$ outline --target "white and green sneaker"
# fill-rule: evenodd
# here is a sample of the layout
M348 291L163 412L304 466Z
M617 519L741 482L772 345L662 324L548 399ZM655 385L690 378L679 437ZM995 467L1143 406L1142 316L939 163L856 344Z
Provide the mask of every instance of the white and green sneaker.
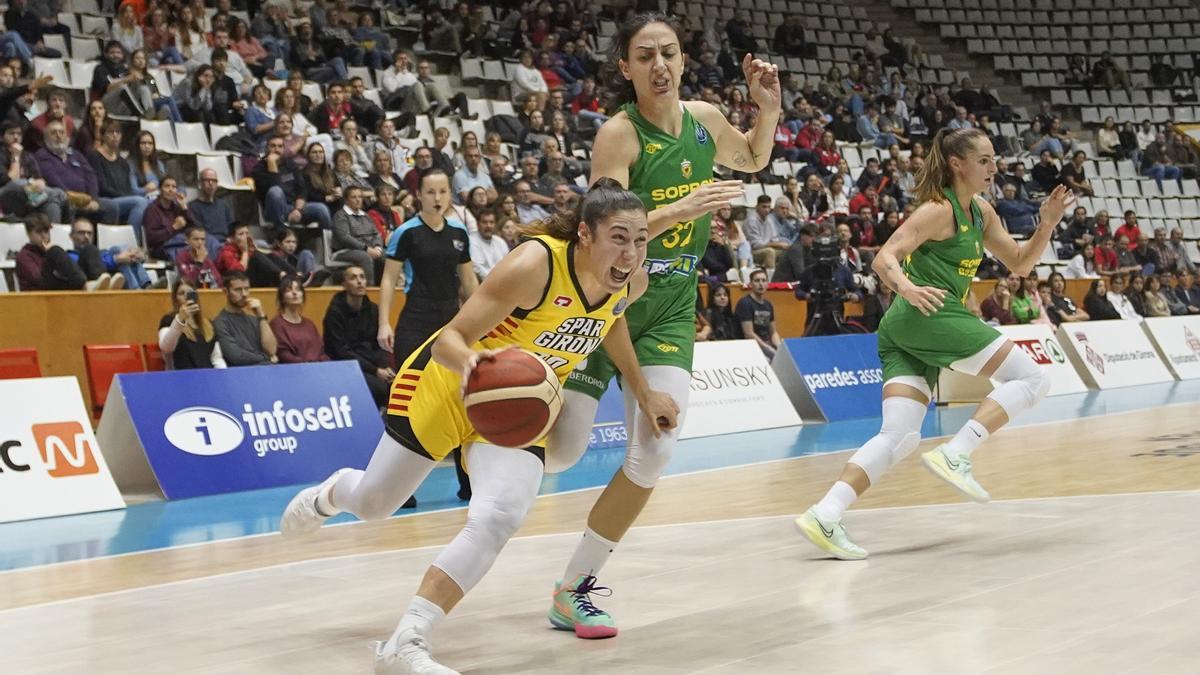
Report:
M816 514L814 508L810 507L804 514L794 520L797 529L810 541L820 549L841 560L864 560L868 555L866 551L849 540L847 533L840 520L831 523L821 520Z
M581 575L574 580L556 583L552 607L548 616L550 622L557 630L572 630L581 639L599 639L617 636L618 630L611 616L606 612L594 606L590 600L590 594L595 593L603 595L611 594L611 589L596 586L596 577L589 575Z
M968 498L979 503L985 503L991 500L989 493L974 479L971 469L972 465L969 457L963 456L951 457L947 455L947 446L943 444L932 450L922 454L922 463L930 472L944 480Z

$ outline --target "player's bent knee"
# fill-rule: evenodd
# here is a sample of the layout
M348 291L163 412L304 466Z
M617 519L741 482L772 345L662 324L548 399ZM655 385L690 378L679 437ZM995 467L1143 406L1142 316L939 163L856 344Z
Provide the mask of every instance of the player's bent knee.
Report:
M635 444L629 447L623 467L623 471L628 479L637 486L647 489L653 488L668 464L670 460L674 443L657 443Z
M902 460L918 446L921 438L920 433L915 432L903 433L884 430L871 439L850 457L849 462L861 468L873 486L892 466Z
M1013 350L996 371L992 377L1002 383L987 396L1004 409L1010 419L1039 402L1047 395L1052 382L1046 371L1021 350Z
M919 445L922 437L919 432L911 432L906 434L897 446L892 450L892 466L896 465L914 451Z
M478 505L473 505L468 514L467 528L471 529L490 544L490 548L498 551L517 531L525 518L529 505L522 500L492 499Z

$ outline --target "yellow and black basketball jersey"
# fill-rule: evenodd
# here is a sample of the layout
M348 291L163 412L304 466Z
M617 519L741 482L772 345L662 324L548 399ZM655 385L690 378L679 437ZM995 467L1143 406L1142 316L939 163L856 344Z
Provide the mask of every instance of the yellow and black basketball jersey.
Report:
M629 285L591 305L580 287L573 260L575 244L542 234L531 239L547 249L550 262L550 274L539 302L532 308L516 310L474 345L475 349L498 349L512 345L536 354L553 369L561 382L598 347L629 304ZM387 411L387 430L391 436L411 449L439 461L463 443L479 439L469 421L460 394L461 376L432 360L432 344L440 334L440 329L405 361L392 384Z
M578 281L573 263L574 243L541 234L531 239L546 247L551 259L551 272L540 303L530 310L517 309L479 342L479 346L486 349L495 349L512 345L531 351L546 361L562 381L583 360L598 347L613 324L624 311L628 303L628 286L593 305L589 305Z

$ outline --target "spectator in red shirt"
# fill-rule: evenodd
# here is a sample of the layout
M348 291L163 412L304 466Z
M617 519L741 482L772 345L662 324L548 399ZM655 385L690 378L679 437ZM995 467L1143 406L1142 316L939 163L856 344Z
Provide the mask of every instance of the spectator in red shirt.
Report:
M822 173L826 175L832 173L842 159L840 153L837 148L835 138L832 132L826 131L822 134L819 144L816 149L816 155L820 165L823 169Z
M215 265L223 277L234 271L246 273L249 278L252 286L261 287L275 286L285 274L268 255L258 251L250 234L249 224L236 222L231 225L229 238L219 254Z
M327 92L326 99L311 112L308 116L321 133L339 136L341 123L344 117L353 117L348 95L340 82L334 82L329 85Z
M206 244L207 233L204 227L197 225L186 229L184 235L187 243L187 247L179 251L175 260L179 276L194 288L222 288L222 278L214 260L210 255Z
M385 244L393 233L407 218L404 208L395 204L396 189L386 183L380 185L376 190L376 201L367 212Z
M582 81L582 87L580 93L571 100L570 109L581 121L589 121L598 129L608 118L596 92L595 79L588 75Z
M851 213L857 214L865 207L870 208L872 217L876 217L878 210L878 194L875 186L868 184L865 189L857 194L850 200L849 209Z
M306 291L299 277L288 276L280 283L277 293L279 312L270 322L270 327L277 341L277 354L279 363L304 363L328 361L329 357L325 354L323 340L313 321L303 316L303 310L306 298Z
M51 121L61 121L65 125L68 138L74 138L76 129L75 121L68 112L66 95L61 89L50 89L47 95L47 110L31 120L26 133L24 147L28 152L32 153L44 146L44 137L46 128Z
M539 53L537 60L537 67L543 78L549 91L562 90L566 84L557 71L551 67L549 54L543 51Z
M1114 240L1118 240L1123 236L1127 237L1129 242L1129 249L1131 250L1137 246L1137 242L1141 236L1140 229L1137 224L1137 218L1136 213L1132 210L1128 210L1124 212L1124 223L1117 229L1113 235Z
M806 125L799 130L796 140L796 146L810 151L816 148L824 134L824 120L820 117L814 116Z
M1100 245L1094 250L1094 263L1096 273L1105 276L1110 276L1117 273L1119 265L1118 258L1114 248L1115 245L1112 237L1102 237L1098 240Z
M811 151L798 146L798 135L788 123L781 121L776 129L774 138L775 144L774 158L784 158L790 162L799 162L812 163L817 159Z

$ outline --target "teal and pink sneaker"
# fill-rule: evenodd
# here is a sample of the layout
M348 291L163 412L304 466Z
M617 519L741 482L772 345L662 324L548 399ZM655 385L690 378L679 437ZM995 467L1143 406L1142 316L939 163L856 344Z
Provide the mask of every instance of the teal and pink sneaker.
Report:
M596 577L589 575L582 575L567 583L557 582L553 598L553 604L548 616L550 622L557 630L573 630L580 639L599 639L617 636L618 630L611 616L606 612L594 606L590 600L589 594L594 592L605 597L612 594L610 588L596 586Z

